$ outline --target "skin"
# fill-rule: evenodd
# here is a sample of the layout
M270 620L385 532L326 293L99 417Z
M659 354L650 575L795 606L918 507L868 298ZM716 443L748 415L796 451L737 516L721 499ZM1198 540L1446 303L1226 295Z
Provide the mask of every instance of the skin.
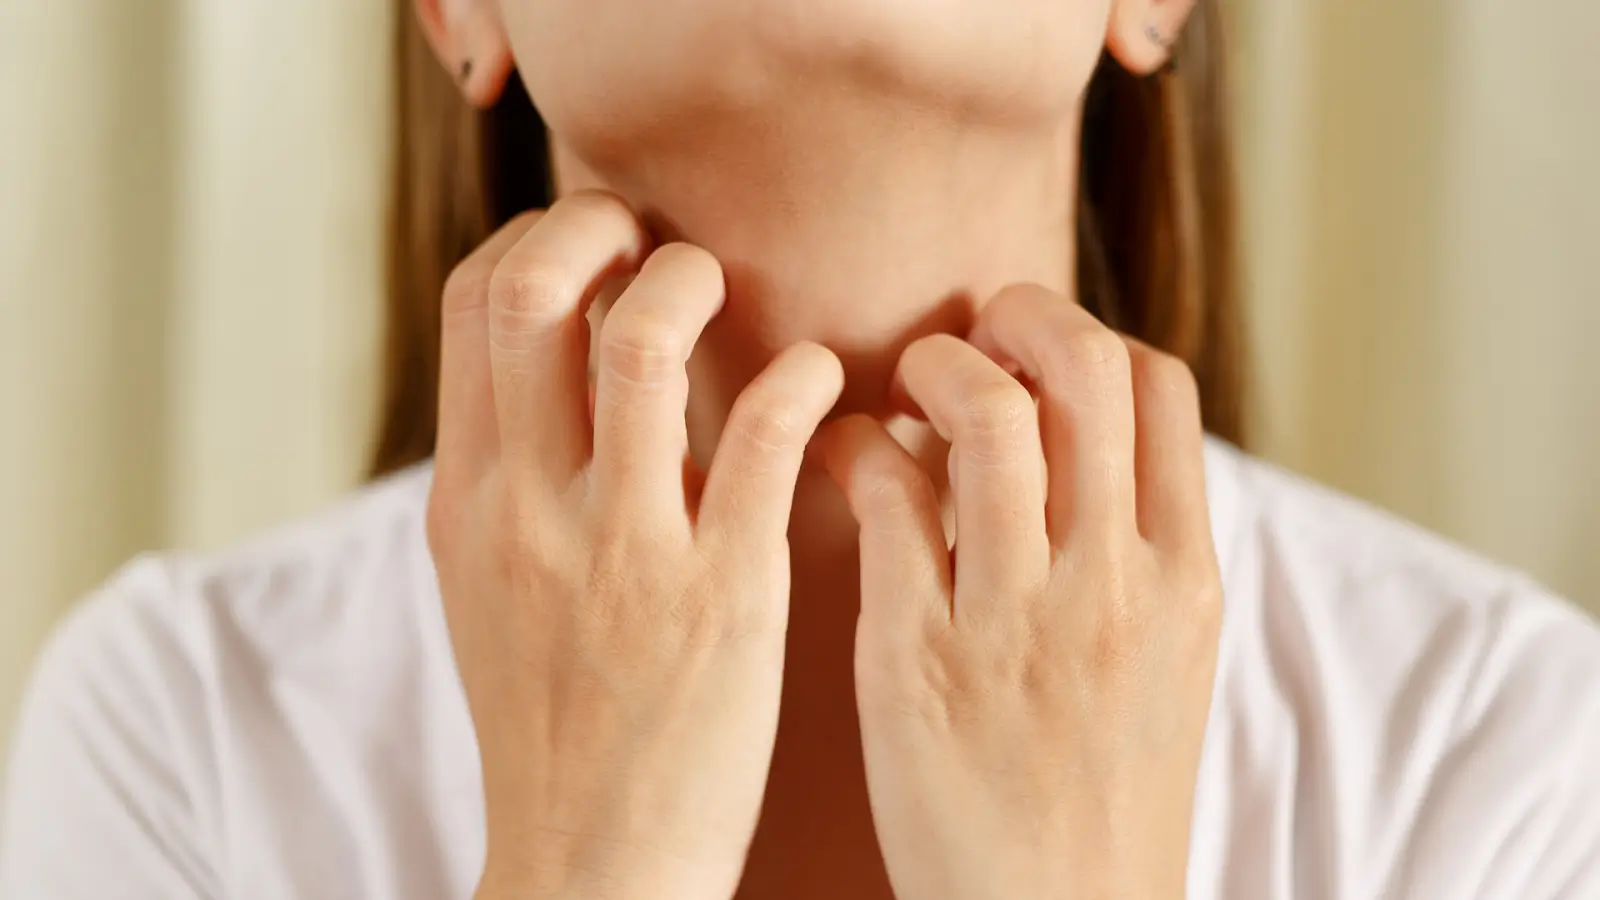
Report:
M1148 30L1177 34L1189 5L1175 0L805 0L418 0L418 12L437 51L472 103L493 104L515 67L551 125L563 200L506 226L457 269L445 291L440 428L428 532L482 757L489 836L480 898L985 897L1164 898L1183 896L1194 788L1216 662L1222 596L1206 509L1197 391L1183 364L1104 329L1072 301L1071 208L1081 93L1102 47L1133 71L1152 71L1165 57ZM585 399L591 356L597 373L592 414Z

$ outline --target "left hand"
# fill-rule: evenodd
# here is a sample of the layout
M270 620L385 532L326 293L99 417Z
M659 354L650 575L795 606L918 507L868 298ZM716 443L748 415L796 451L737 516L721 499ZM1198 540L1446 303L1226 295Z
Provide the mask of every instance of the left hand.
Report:
M857 691L870 798L883 854L898 900L1056 898L1174 899L1184 895L1194 790L1216 667L1222 600L1204 487L1203 438L1195 383L1185 364L1107 330L1071 300L1035 286L1009 288L985 307L971 344L946 335L921 339L904 351L896 383L952 447L950 466L958 542L949 550L932 481L876 421L858 415L830 425L820 444L824 462L846 494L861 528L862 609L856 641ZM1038 408L1028 389L1008 369L1038 387Z

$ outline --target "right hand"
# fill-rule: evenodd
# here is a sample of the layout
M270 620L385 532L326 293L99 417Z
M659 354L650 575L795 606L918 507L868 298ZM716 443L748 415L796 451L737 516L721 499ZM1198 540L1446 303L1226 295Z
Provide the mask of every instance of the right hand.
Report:
M758 818L777 725L789 596L788 518L805 445L842 390L842 366L827 349L800 343L782 354L739 396L700 490L687 489L687 355L724 299L723 271L706 251L677 243L647 253L648 239L628 206L610 195L583 192L508 224L453 273L444 296L439 431L427 527L454 649L478 740L486 798L488 849L478 897L711 899L733 896ZM586 408L589 341L584 309L606 280L638 272L601 327L593 426Z

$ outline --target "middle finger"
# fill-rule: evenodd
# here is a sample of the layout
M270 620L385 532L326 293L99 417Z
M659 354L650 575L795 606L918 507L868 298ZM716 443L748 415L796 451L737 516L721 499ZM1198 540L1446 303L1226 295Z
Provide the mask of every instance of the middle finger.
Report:
M490 286L489 333L491 367L502 454L516 471L558 486L567 484L587 462L591 441L587 412L588 332L584 309L607 280L634 266L648 240L637 218L621 199L597 192L580 192L556 202L497 266Z

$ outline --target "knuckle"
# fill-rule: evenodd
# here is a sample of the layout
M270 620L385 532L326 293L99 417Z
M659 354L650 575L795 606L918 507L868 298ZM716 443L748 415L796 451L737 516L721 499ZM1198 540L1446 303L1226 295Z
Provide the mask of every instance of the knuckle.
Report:
M1014 442L1036 415L1032 399L1025 388L1013 381L1006 382L996 381L979 388L962 408L962 423L966 438L980 449L984 447L998 448L1008 446Z
M497 267L490 279L488 297L492 307L498 313L501 323L514 323L518 321L538 318L540 314L558 306L570 290L569 279L555 266L540 262L513 267L504 263Z
M1220 628L1225 612L1225 599L1221 585L1213 579L1206 582L1204 586L1194 592L1189 608L1191 621L1199 625L1204 633L1211 634Z
M507 545L527 546L534 543L529 525L537 519L530 503L516 496L510 496L492 504L494 512L490 519L495 537Z
M1208 541L1195 540L1186 542L1167 559L1167 580L1174 594L1181 598L1187 621L1203 625L1220 621L1223 612L1224 600L1216 556Z
M499 527L486 536L481 551L488 566L501 583L523 588L533 582L533 572L539 560L530 543L518 535Z
M559 535L551 530L532 527L537 518L525 503L510 502L498 504L497 526L488 542L490 556L504 581L525 591L532 590L534 585L550 582L556 560L573 558L570 548L556 544Z
M646 589L661 602L647 605L623 602L607 602L602 610L615 622L623 620L650 645L639 652L677 654L684 651L716 647L782 628L781 606L750 601L742 592L728 589L740 579L727 580L725 573L705 562L690 574L681 573L676 577L641 580L637 573L650 570L639 562L660 557L660 546L634 546L632 541L627 548L613 550L601 565L591 569L589 596L616 598L636 595Z
M916 503L920 493L918 485L902 471L884 467L863 473L858 483L858 488L862 501L872 508L893 510L909 507Z
M1111 673L1122 672L1136 667L1143 655L1146 642L1146 624L1144 615L1130 597L1120 595L1105 604L1093 633L1093 663L1097 671Z
M501 533L490 542L490 558L493 562L503 583L514 586L524 593L540 582L539 575L543 567L544 559L532 541L521 539L517 536Z
M678 329L665 321L637 314L627 315L615 312L616 318L609 318L602 330L601 357L603 364L615 374L630 381L643 382L661 381L683 369L685 354L685 341Z
M793 400L781 399L749 404L738 416L735 425L739 439L758 450L767 451L782 451L792 447L800 440L803 429L803 412Z
M921 504L929 508L938 509L937 494L930 479L914 462L904 456L880 453L867 460L853 480L852 489L869 507L883 509L897 509Z
M1083 329L1067 341L1065 348L1066 353L1064 365L1070 368L1074 376L1092 379L1106 380L1118 378L1126 379L1130 370L1130 358L1126 344L1117 334L1103 327Z

